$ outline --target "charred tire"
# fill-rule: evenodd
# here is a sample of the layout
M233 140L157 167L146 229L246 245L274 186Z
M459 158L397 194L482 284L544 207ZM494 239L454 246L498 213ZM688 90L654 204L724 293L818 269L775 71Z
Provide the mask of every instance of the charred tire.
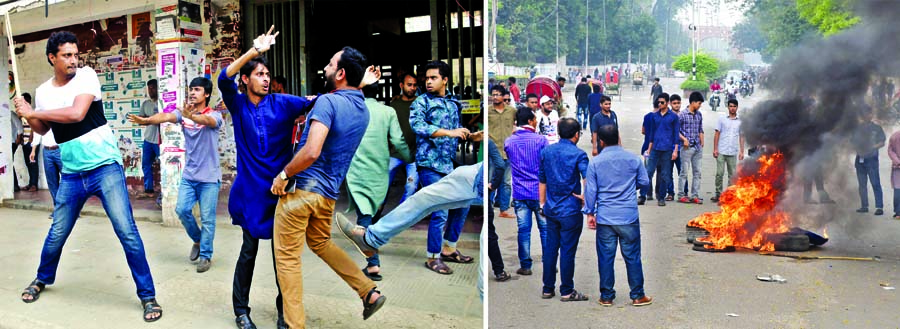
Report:
M728 246L722 249L708 249L703 246L705 245L699 244L694 244L693 248L691 248L695 251L708 252L734 252L736 249L732 246Z
M796 234L804 234L809 237L810 243L813 245L820 246L826 243L829 239L819 235L813 232L796 227L793 227L790 232Z
M788 233L769 234L768 239L774 243L774 247L776 251L808 251L810 247L810 239L806 234L787 232Z
M702 236L708 235L709 233L707 230L700 228L687 225L685 229L687 243L694 243L696 238Z

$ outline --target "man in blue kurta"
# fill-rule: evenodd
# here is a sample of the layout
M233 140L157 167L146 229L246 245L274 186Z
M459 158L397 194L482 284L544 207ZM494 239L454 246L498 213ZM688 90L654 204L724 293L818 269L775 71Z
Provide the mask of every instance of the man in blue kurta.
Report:
M238 328L255 328L250 316L249 293L260 239L272 239L275 208L279 198L270 192L271 181L293 157L291 140L294 121L311 102L307 98L284 94L269 94L270 77L265 59L259 56L270 48L275 36L270 34L259 36L254 42L254 46L219 74L218 86L225 104L232 116L237 153L237 174L229 196L229 211L233 224L241 226L243 231L243 241L234 274L232 302ZM276 299L279 328L284 328L281 290L279 285L279 293ZM246 85L246 93L238 93L234 78L239 72L241 84Z

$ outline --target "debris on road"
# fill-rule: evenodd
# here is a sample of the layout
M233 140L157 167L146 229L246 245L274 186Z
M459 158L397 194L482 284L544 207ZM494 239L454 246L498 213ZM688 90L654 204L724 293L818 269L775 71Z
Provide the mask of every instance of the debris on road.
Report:
M729 317L738 317L741 316L735 313L727 313L726 315Z
M764 274L762 275L758 275L756 276L757 280L767 282L769 282L786 283L787 281L785 278L777 274L772 275L768 274Z

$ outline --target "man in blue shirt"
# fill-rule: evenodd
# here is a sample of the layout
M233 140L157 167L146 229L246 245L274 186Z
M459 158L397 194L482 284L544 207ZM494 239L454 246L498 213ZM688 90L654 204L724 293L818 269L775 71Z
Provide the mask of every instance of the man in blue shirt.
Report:
M259 56L270 48L270 42L278 33L273 36L270 29L268 34L257 37L253 47L227 67L218 77L218 86L224 103L232 116L237 153L237 174L230 192L228 208L233 224L241 226L243 231L243 240L234 275L232 300L238 328L255 328L250 316L249 296L255 262L260 239L272 239L275 208L279 198L268 190L272 179L292 157L291 143L294 120L299 117L310 103L306 98L285 94L269 94L270 77L265 58ZM282 315L282 297L280 286L276 304L280 328L286 327ZM246 93L239 93L234 78L239 72L242 85L246 86Z
M678 157L677 145L679 142L678 116L671 112L666 105L668 101L669 95L665 93L661 93L657 98L660 110L651 116L650 130L648 136L649 140L648 149L650 153L646 169L650 177L659 165L661 168L661 173L663 177L662 185L657 186L657 200L659 206L665 206L666 204L664 193L668 184L672 179L672 169L671 162ZM642 197L637 201L642 204L644 200L644 195L651 193L649 186L647 186L642 193Z
M599 83L592 86L592 93L588 97L588 102L590 115L589 119L592 124L594 118L596 114L600 112L601 110L600 100L603 95L601 91L601 87Z
M331 223L334 213L334 207L351 162L367 128L369 117L363 94L358 88L365 74L367 58L354 48L345 47L332 57L325 69L326 89L332 92L318 98L306 119L306 124L299 143L300 148L291 160L272 181L271 192L281 197L276 208L273 240L278 281L282 286L285 321L290 328L305 328L305 314L302 301L303 281L300 258L304 243L353 289L363 301L363 318L367 319L383 305L385 298L376 288L375 283L356 268L355 262L331 240ZM297 190L292 190L288 185L288 177L293 177Z
M578 122L571 118L563 118L559 123L560 142L543 149L541 153L539 177L540 181L540 202L547 224L547 235L543 258L543 286L542 297L550 298L554 297L557 258L559 258L560 278L560 293L562 301L588 301L587 296L575 290L573 281L576 251L583 226L581 209L583 205L582 186L589 162L587 154L576 146L580 136Z
M601 111L592 118L591 127L592 156L596 156L602 150L597 139L597 134L594 132L604 125L613 125L618 127L618 121L616 113L611 110L611 98L603 94L600 98L599 102L601 106Z
M647 173L641 162L640 158L626 151L619 144L619 132L615 126L608 125L600 128L598 136L605 151L590 161L587 173L583 212L587 215L589 228L596 228L596 243L600 281L600 305L611 307L616 296L614 288L615 276L613 268L617 247L621 246L621 253L625 262L630 292L630 298L634 307L652 304L652 298L645 295L643 285L643 273L641 261L641 249L639 215L633 191L638 187L645 187L650 184Z
M456 155L459 139L466 139L469 134L468 130L460 125L460 103L447 96L447 85L450 69L446 62L434 61L427 64L425 68L425 83L427 92L416 99L411 106L410 121L411 126L416 135L416 163L420 181L423 187L433 184L454 170L453 161ZM459 252L456 246L465 218L459 214L459 210L455 209L456 213L448 218L448 210L440 210L433 213L428 234L426 267L440 274L451 274L452 270L442 261L462 263L471 263L474 259Z
M521 275L532 275L532 260L530 252L532 225L532 217L537 223L542 248L545 244L546 236L546 221L540 213L539 180L539 172L541 151L550 144L547 139L536 132L537 121L534 114L526 109L516 111L516 117L517 131L507 139L504 147L507 153L509 166L512 170L514 207L516 212L518 232L517 237L520 267L516 272Z

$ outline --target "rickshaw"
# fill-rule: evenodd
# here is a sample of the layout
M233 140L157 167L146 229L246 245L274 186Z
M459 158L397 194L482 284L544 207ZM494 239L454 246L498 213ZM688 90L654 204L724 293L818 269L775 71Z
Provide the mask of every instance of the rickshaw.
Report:
M565 115L566 109L563 104L561 89L555 79L548 76L538 76L529 81L525 88L526 94L533 94L537 95L539 99L545 95L558 102L558 114L561 116Z
M632 74L632 88L634 91L641 90L643 87L643 72L641 71L637 71Z

